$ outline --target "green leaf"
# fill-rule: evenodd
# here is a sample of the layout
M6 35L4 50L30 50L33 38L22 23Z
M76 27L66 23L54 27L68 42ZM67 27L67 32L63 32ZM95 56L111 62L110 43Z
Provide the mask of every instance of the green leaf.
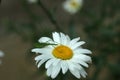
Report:
M37 48L41 48L45 47L49 45L56 45L58 44L46 43L35 43L35 47Z

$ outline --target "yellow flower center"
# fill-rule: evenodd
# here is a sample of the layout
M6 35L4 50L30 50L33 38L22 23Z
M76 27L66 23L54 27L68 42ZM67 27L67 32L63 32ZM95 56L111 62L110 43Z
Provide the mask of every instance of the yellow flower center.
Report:
M61 45L56 47L55 47L52 53L55 57L60 59L65 60L72 58L73 54L72 50L68 47L63 45Z
M79 4L77 2L73 1L72 0L71 5L73 8L78 8L79 6Z

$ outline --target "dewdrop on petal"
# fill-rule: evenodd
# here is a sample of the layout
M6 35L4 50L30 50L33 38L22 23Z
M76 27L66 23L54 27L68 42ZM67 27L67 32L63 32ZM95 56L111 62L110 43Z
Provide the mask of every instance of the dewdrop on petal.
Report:
M83 2L82 0L66 0L63 4L63 8L68 12L71 14L74 14L79 11L82 6Z
M40 48L36 48L32 49L32 52L34 52L38 54L39 55L35 57L35 60L37 64L37 67L40 68L40 66L44 63L45 63L45 67L47 70L47 76L49 76L53 79L57 77L58 74L59 76L59 74L62 69L62 73L64 74L69 70L72 74L73 75L77 78L81 78L81 76L85 78L87 74L85 70L84 71L84 67L88 67L88 63L92 62L91 61L91 57L89 56L91 53L91 51L87 49L82 48L81 44L82 45L86 43L84 41L80 41L80 37L72 39L67 35L62 33L54 32L52 34L53 39L52 37L52 39L48 37L42 37L37 41L40 43L54 44L53 43L56 45L48 45L44 47Z

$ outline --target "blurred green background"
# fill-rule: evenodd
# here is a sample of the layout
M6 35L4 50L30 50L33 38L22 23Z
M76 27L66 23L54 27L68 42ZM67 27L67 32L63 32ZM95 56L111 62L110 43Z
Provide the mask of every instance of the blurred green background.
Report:
M80 80L120 80L120 0L84 0L84 3L81 9L77 14L71 15L63 9L62 5L65 0L40 0L40 2L36 3L30 3L25 0L1 0L0 9L0 50L2 50L5 54L5 56L0 60L2 60L2 64L0 66L0 80L52 80L46 76L44 66L43 66L39 69L38 70L34 60L35 54L30 52L34 45L40 37L45 36L51 36L51 33L55 31L62 32L66 33L67 34L73 38L80 36L82 41L83 39L86 43L83 47L91 50L92 51L92 55L91 56L93 61L91 65L86 70L88 74L87 78L81 78ZM66 80L79 80L79 79L74 78L71 74L67 76Z

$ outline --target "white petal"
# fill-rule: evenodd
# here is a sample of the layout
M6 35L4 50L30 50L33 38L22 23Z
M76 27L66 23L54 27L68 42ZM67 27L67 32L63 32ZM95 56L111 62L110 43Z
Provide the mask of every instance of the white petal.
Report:
M74 44L80 40L80 37L76 38L75 38L71 40L69 46L73 46Z
M68 62L69 70L81 69L82 67L77 63L75 63L71 61Z
M91 54L92 52L90 50L86 49L79 48L79 49L74 50L75 55L76 54L81 54L79 53L84 54Z
M69 61L69 69L70 71L75 77L80 78L80 70L84 69L78 64L71 61L70 63Z
M75 44L70 47L73 49L75 49L80 46L84 44L86 42L83 41L79 41L81 42L76 42Z
M31 50L33 51L31 52L42 53L46 54L51 53L52 49L48 48L36 48Z
M68 69L68 65L65 61L61 61L61 63L62 73L65 74L66 73Z
M35 59L36 61L44 59L48 59L53 58L49 55L43 54L44 55L39 55L35 57Z
M47 61L45 65L45 68L49 68L53 63L55 60L56 59L51 59Z
M84 66L87 67L88 67L88 64L81 60L79 63Z
M53 67L52 64L47 70L47 75L50 76L51 76Z
M67 43L67 39L65 35L66 34L60 33L61 40L61 44L66 45Z
M81 77L79 72L80 71L76 69L72 70L70 68L70 72L77 78L80 78Z
M69 69L70 70L74 71L75 66L73 64L70 60L68 63Z
M53 66L56 66L60 61L60 59L55 59L54 64L53 62Z
M45 62L51 58L50 56L46 55L41 55L41 57L39 56L40 57L36 57L36 61L38 62L38 68ZM40 59L41 58L43 59Z
M51 78L53 79L59 74L60 70L60 64L59 64L55 66L54 66L52 70Z
M41 37L38 41L41 43L49 43L53 42L52 39L51 39L48 37Z
M80 69L80 73L85 79L87 74L84 69L82 69L81 71Z
M47 59L43 59L38 63L37 67L39 68L43 63L47 61Z
M79 70L83 69L82 68L82 66L77 63L73 62L74 68L78 69ZM72 61L71 60L71 62L72 62Z
M86 62L91 62L92 61L90 56L80 54L79 56L81 56L80 59Z
M80 59L73 59L72 61L75 63L77 63L86 67L88 67L88 64L82 60Z
M39 53L40 49L41 48L34 48L36 49L32 49L31 52Z
M67 41L67 45L70 44L70 38L67 34L66 36Z
M35 59L35 60L39 60L44 59L44 55L38 55L40 56L36 56Z
M61 42L59 33L55 32L52 34L54 42L60 43Z

